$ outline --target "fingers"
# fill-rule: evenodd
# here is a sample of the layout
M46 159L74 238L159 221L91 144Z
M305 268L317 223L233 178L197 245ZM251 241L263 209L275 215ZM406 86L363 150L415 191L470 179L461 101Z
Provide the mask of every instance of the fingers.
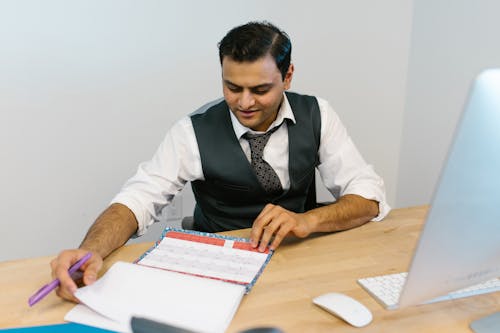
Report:
M252 228L251 237L252 246L257 249L261 252L265 251L269 243L271 243L270 248L273 250L277 248L282 241L299 223L298 215L279 206L268 204L265 207L256 219Z
M265 227L270 221L271 215L268 214L277 206L271 204L267 204L255 220L253 224L250 238L251 242L253 248L257 248Z
M54 259L51 263L52 273L53 278L57 278L60 282L60 286L57 290L57 294L61 297L70 300L74 301L73 293L75 292L77 288L76 284L70 276L69 277L68 270L71 265L75 263L79 258L77 250L68 250L60 253L58 257Z
M102 267L103 262L101 258L97 255L96 255L94 260L92 260L92 258L82 267L84 271L83 278L83 282L85 285L89 285L93 283L97 280L97 277L98 273ZM93 256L94 258L94 253Z
M51 262L52 274L53 277L59 279L60 285L56 292L59 297L75 302L79 301L74 297L74 293L77 289L77 286L75 282L68 272L69 268L87 253L88 251L81 249L76 249L74 250L67 250L63 251ZM85 285L93 283L96 279L98 270L102 267L102 259L97 253L92 253L92 257L79 269L83 272L83 281Z
M260 252L264 252L269 244L271 243L270 249L272 250L276 249L284 238L288 233L292 227L294 223L288 219L288 215L282 213L273 217L269 224L265 227L264 231L260 240L259 249Z
M274 239L269 247L270 247L271 250L275 250L281 243L284 238L291 232L292 228L292 224L287 223L289 224L282 223L279 228L275 234Z

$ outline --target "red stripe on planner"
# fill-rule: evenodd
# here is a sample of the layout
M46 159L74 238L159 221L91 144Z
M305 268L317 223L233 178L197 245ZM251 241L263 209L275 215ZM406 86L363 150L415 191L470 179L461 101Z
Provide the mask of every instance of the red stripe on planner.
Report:
M171 231L167 233L165 237L167 237L184 240L197 242L200 243L220 246L224 246L225 240L223 239L210 237L179 232L173 231Z
M233 248L238 249L249 251L263 253L268 254L270 249L266 248L267 249L263 252L259 252L258 249L259 248L253 248L251 245L251 243L245 242L241 242L235 241L233 245Z

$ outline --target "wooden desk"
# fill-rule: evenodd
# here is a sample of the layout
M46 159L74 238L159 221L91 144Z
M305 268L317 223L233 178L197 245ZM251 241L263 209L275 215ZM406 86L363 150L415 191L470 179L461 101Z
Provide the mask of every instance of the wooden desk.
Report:
M289 240L278 249L262 275L250 293L243 300L228 330L234 332L255 326L276 326L288 333L301 332L470 332L469 322L500 310L500 292L491 294L392 311L385 310L356 283L357 278L406 271L426 213L426 206L393 210L384 222L367 224L359 228L348 231L312 237L304 240ZM0 327L13 327L63 322L64 314L71 309L73 304L63 301L52 294L32 308L27 306L27 299L35 290L50 279L49 263L52 256L0 263ZM370 308L374 316L373 322L365 328L354 328L312 304L311 300L316 296L333 291L344 293L360 301ZM116 260L133 261L152 244L145 243L126 246L113 253L105 262L105 270ZM225 233L245 237L249 237L249 230L240 230Z

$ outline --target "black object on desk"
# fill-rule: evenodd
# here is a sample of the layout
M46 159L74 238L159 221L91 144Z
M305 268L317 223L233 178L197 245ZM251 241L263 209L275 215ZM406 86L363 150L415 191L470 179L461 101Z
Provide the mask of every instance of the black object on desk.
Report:
M133 333L195 333L195 332L163 323L161 323L151 320L143 318L137 317L132 317L131 326Z
M131 325L133 333L195 333L195 332L181 328L147 319L138 317L133 317L131 321ZM273 327L258 327L242 331L239 333L285 333L281 330Z
M273 327L255 327L257 328L252 328L244 330L245 331L240 331L240 333L284 333L283 331L277 328Z

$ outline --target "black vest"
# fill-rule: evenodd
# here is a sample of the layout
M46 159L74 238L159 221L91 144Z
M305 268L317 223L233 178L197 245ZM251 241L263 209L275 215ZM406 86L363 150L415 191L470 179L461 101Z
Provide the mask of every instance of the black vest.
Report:
M296 123L288 122L290 188L277 196L271 196L266 193L258 181L251 165L245 155L234 132L227 104L223 101L211 107L203 113L191 115L191 119L199 148L203 172L205 179L191 182L196 201L194 214L195 228L202 231L213 232L251 227L255 219L267 203L273 203L295 212L303 212L315 206L315 168L318 164L318 152L320 141L321 121L319 107L315 97L286 92Z

